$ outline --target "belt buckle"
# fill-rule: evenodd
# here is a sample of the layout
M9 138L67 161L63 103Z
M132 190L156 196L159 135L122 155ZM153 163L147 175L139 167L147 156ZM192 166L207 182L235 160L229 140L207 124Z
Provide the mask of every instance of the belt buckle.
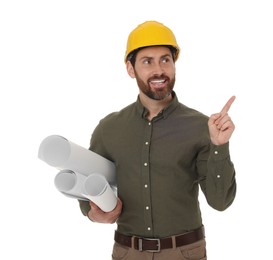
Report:
M160 239L158 238L139 238L138 242L139 246L139 250L138 248L139 251L143 251L143 240L156 241L157 241L157 249L146 250L144 250L148 252L155 253L160 252L161 248L161 246Z

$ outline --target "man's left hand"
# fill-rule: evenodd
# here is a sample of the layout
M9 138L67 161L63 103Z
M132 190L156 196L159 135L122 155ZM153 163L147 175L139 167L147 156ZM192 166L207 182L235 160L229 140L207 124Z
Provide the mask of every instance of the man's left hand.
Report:
M232 96L225 105L222 109L220 113L212 114L209 119L208 122L209 131L211 140L214 145L220 145L224 144L228 142L235 128L235 126L230 117L228 114L228 112L231 106L235 99L235 96Z

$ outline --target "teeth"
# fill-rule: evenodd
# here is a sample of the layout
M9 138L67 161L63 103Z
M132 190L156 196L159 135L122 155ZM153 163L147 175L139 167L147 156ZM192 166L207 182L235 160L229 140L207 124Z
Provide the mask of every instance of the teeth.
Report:
M150 82L157 83L162 83L166 80L162 79L160 80L153 80Z

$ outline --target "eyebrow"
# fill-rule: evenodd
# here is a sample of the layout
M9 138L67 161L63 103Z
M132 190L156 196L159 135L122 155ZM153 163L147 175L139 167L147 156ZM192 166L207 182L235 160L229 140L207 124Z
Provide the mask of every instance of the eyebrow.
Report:
M160 59L170 57L168 58L172 58L172 55L170 54L165 54L161 56ZM152 57L148 56L144 56L140 58L140 61L146 59L155 59Z

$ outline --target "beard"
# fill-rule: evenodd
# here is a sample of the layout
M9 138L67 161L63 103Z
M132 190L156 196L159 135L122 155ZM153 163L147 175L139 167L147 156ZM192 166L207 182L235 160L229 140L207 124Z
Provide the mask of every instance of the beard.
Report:
M139 77L137 73L135 73L136 80L139 88L146 96L154 100L162 100L169 96L172 92L174 87L175 81L175 76L171 79L165 75L157 76L152 77L148 79L146 83ZM163 79L167 81L168 83L166 87L161 88L154 90L150 87L149 82L149 81L154 80L161 80L159 79Z

